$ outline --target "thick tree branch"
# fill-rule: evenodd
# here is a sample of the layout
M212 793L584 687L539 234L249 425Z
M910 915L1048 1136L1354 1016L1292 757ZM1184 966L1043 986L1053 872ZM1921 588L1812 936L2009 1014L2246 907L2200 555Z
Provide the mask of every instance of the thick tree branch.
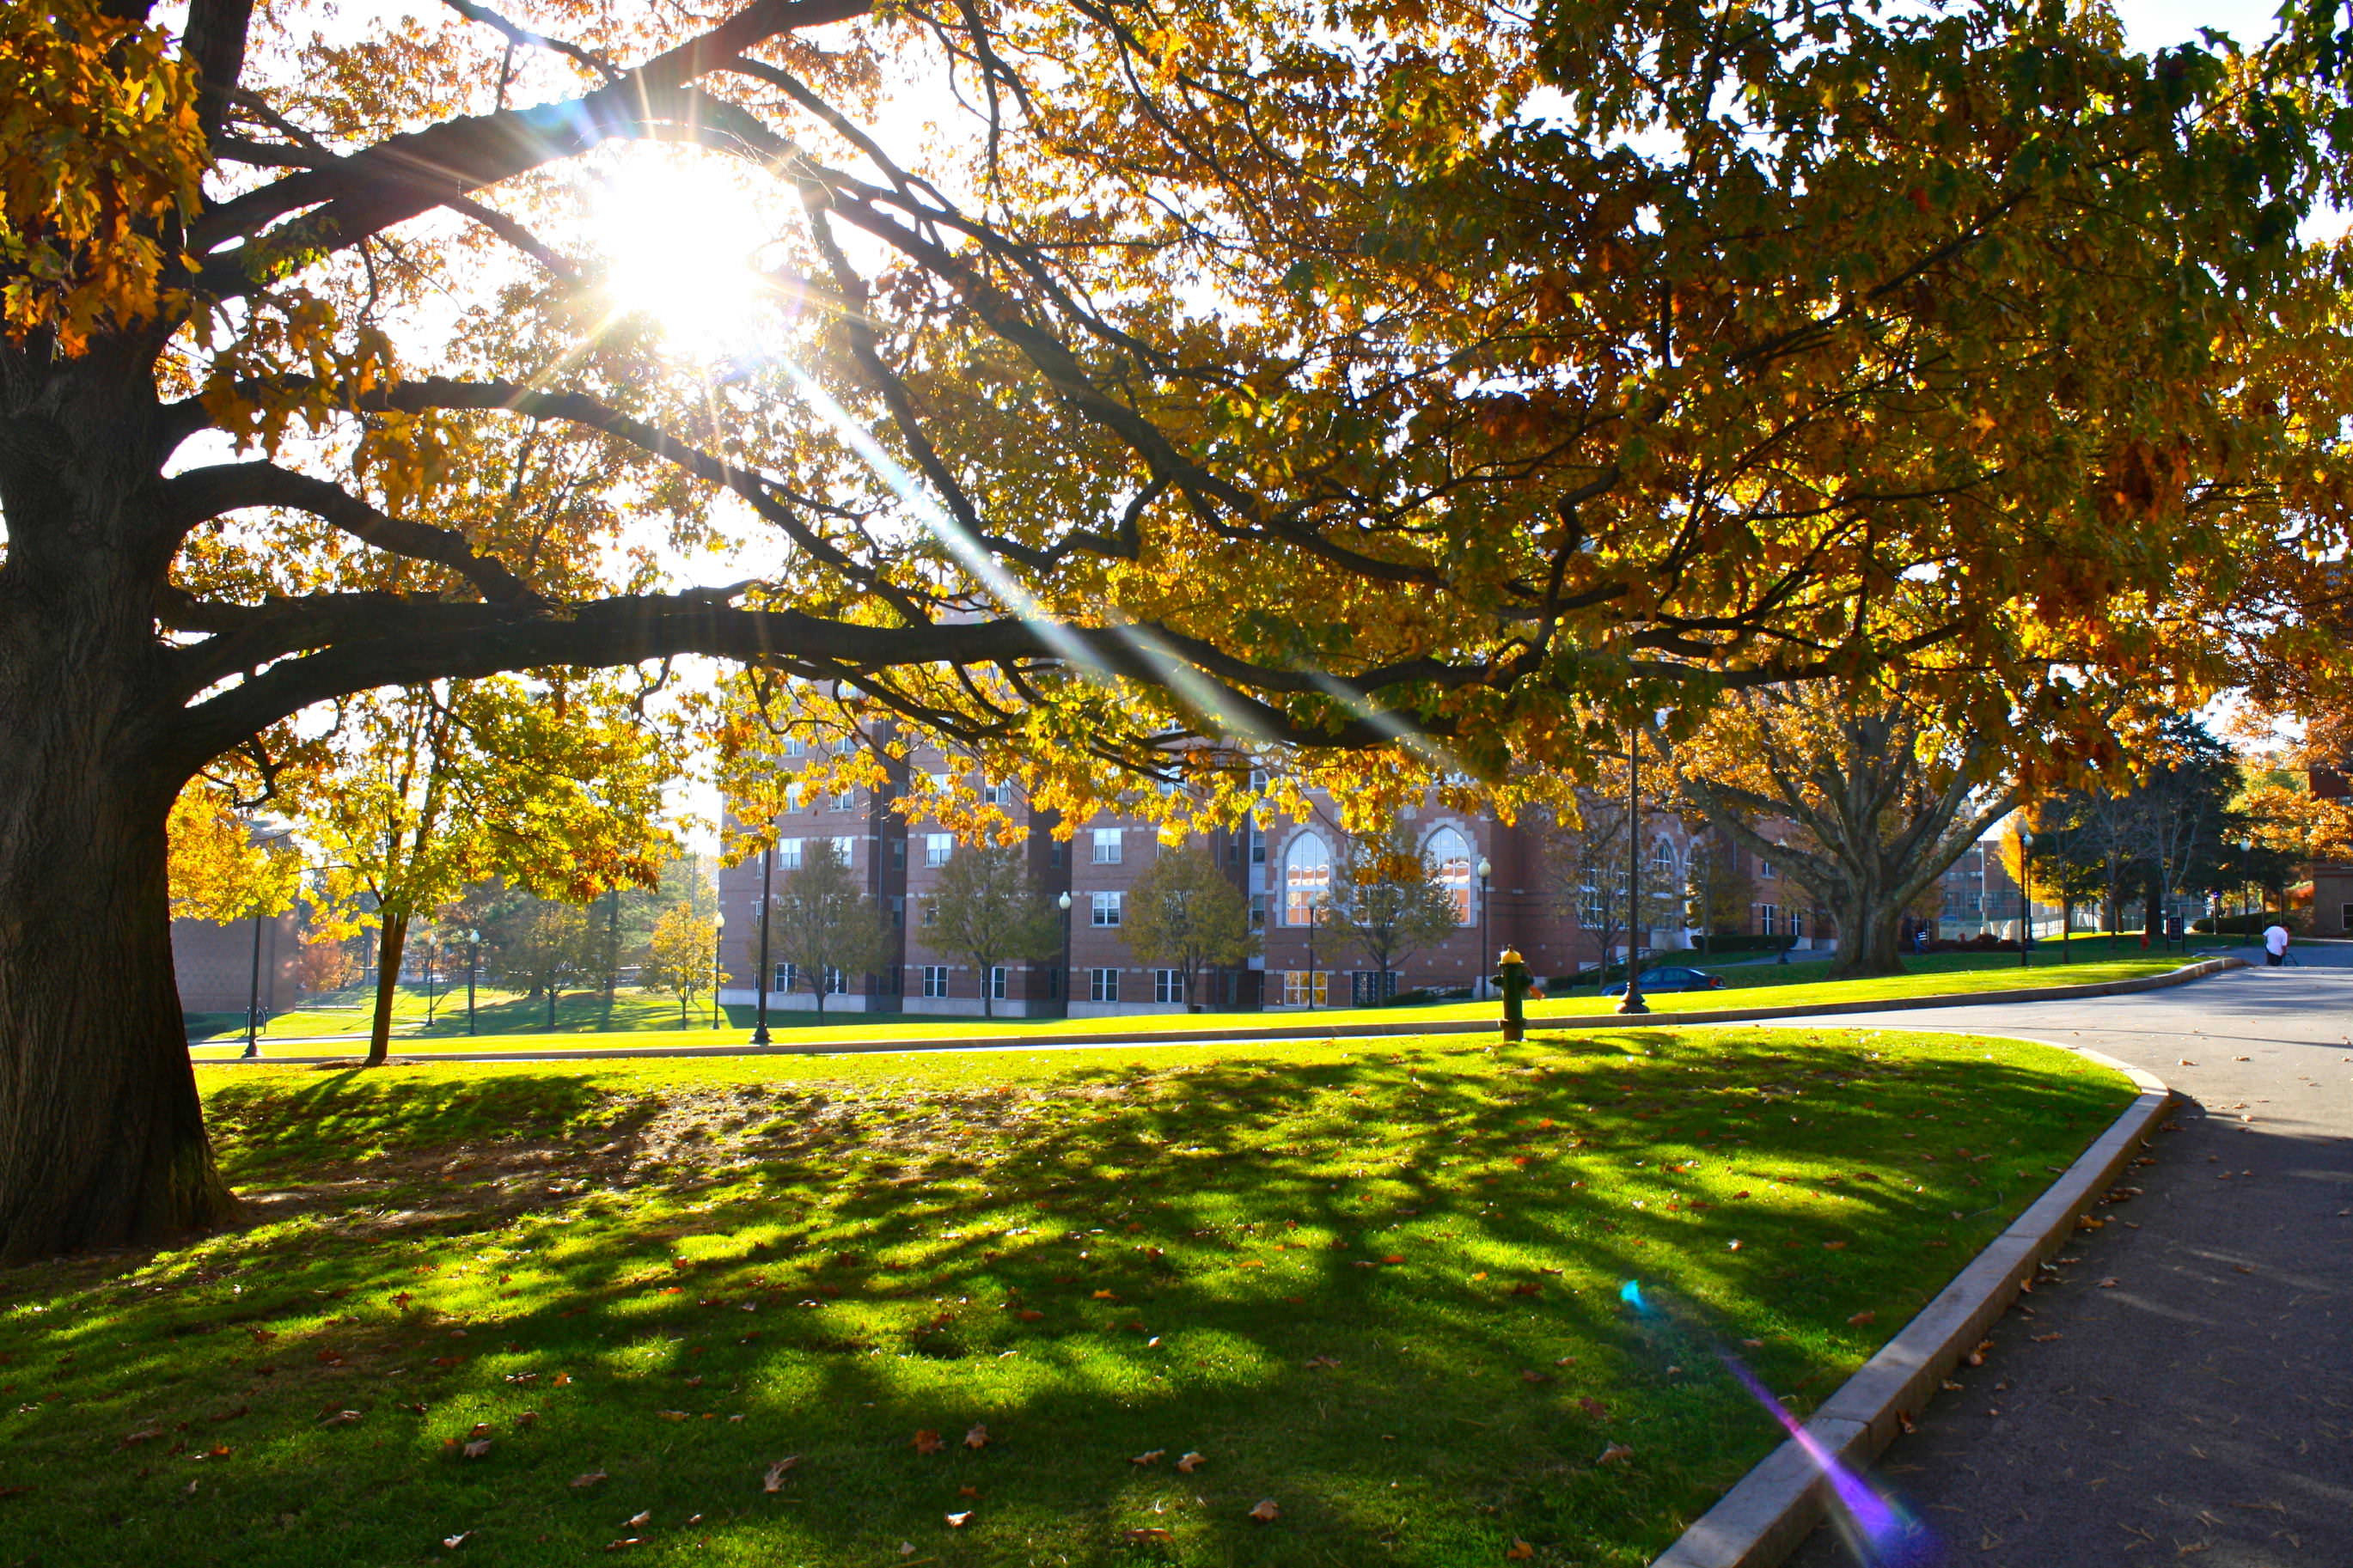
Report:
M388 516L332 483L263 461L206 467L185 472L164 482L164 495L184 527L248 507L283 507L313 514L376 549L451 569L493 604L537 604L539 595L499 561L477 554L460 532Z

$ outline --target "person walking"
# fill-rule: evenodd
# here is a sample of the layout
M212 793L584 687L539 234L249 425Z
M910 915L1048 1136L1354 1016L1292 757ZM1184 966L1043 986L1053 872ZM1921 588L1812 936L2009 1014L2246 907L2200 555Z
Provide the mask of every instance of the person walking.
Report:
M2289 933L2284 924L2275 920L2263 931L2263 936L2266 957L2266 966L2276 967L2284 963L2290 941Z

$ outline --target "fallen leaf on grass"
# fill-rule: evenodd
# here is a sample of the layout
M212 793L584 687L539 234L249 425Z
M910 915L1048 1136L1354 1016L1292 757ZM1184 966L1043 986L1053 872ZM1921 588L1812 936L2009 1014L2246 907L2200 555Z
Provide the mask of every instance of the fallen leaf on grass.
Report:
M609 1542L604 1550L608 1552L620 1552L647 1544L646 1538L629 1537Z
M965 1446L968 1448L976 1450L986 1447L989 1440L988 1431L985 1424L976 1424L967 1432L963 1440Z
M1280 1508L1271 1499L1261 1500L1248 1510L1248 1516L1261 1522L1271 1522L1280 1517Z
M126 1435L121 1440L121 1446L126 1447L141 1443L162 1438L165 1434L162 1427L144 1429Z
M1629 1446L1613 1442L1607 1446L1596 1461L1597 1465L1606 1465L1624 1462L1632 1457L1633 1451Z
M1045 1315L1041 1310L1031 1309L1021 1309L1016 1314L1019 1321L1026 1322L1034 1322L1041 1321Z
M799 1456L788 1456L769 1466L764 1475L763 1490L768 1493L779 1492L782 1489L785 1476L798 1466Z
M1162 1527L1137 1527L1124 1531L1124 1539L1133 1542L1166 1542L1173 1540L1173 1531Z
M2119 1282L2117 1279L2111 1277L2101 1279L2098 1288L2106 1289L2117 1288Z
M441 1542L445 1548L453 1551L458 1550L474 1532L469 1530L448 1537L442 1538Z
M649 1525L652 1516L649 1510L640 1511L625 1521L625 1529L638 1530Z
M1520 1375L1522 1381L1526 1384L1536 1384L1551 1383L1555 1380L1549 1375L1532 1369L1524 1369Z
M942 1452L945 1445L937 1432L931 1429L919 1429L913 1438L911 1446L921 1455L931 1455Z
M1534 1546L1525 1540L1515 1540L1511 1547L1505 1552L1504 1556L1507 1561L1523 1561L1534 1559L1535 1553Z
M662 1410L657 1412L658 1417L664 1420L676 1422L689 1419L688 1412L674 1410Z
M1831 1240L1823 1242L1822 1246L1825 1249L1837 1250L1844 1249L1849 1244L1844 1240Z
M1308 1359L1304 1364L1310 1369L1320 1368L1337 1368L1341 1363L1337 1358L1330 1355L1318 1355Z
M539 1414L535 1411L525 1411L519 1414L513 1418L516 1426L526 1428L535 1426L539 1419Z
M960 1512L949 1513L944 1516L946 1524L953 1529L962 1529L974 1516L972 1510Z
M607 1473L599 1470L585 1473L575 1477L568 1483L571 1488L576 1489L583 1489L596 1486L609 1479Z
M1852 1315L1847 1321L1850 1326L1864 1326L1874 1321L1876 1316L1875 1310L1866 1310Z
M1156 1465L1165 1454L1165 1450L1155 1449L1132 1457L1129 1461L1134 1466L1141 1467Z
M977 1500L980 1495L978 1489L971 1485L963 1485L958 1488L958 1495L963 1498Z
M1175 1467L1178 1471L1189 1474L1205 1462L1205 1456L1198 1452L1188 1452L1179 1458Z
M463 1443L459 1450L462 1457L468 1459L477 1459L487 1456L492 1447L492 1440L488 1438L477 1438Z
M1599 1420L1606 1418L1608 1414L1607 1407L1599 1400L1590 1396L1581 1396L1576 1401L1580 1411L1592 1419Z
M329 1426L338 1426L354 1424L362 1418L361 1413L355 1410L342 1409L326 1412L320 1418L320 1424ZM160 1433L152 1433L145 1436L160 1436Z

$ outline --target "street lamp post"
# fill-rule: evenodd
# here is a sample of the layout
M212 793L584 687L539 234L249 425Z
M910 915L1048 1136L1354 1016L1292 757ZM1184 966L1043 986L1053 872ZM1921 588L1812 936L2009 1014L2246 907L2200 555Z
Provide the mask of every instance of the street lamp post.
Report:
M259 991L261 965L263 917L258 910L253 917L253 923L248 1019L248 1037L242 1055L245 1059L259 1058L258 1037L259 1016Z
M1630 731L1629 771L1629 918L1627 945L1627 974L1624 994L1616 1011L1622 1015L1645 1015L1651 1011L1640 992L1638 954L1641 931L1641 825L1639 785L1639 762L1641 731L1639 723Z
M1058 897L1057 905L1062 916L1062 939L1061 973L1063 1017L1071 1017L1075 986L1074 973L1071 966L1072 926L1072 895L1066 889Z
M469 948L468 993L468 1035L472 1037L477 1032L476 991L479 970L479 951L480 934L478 929L470 928L467 933Z
M755 1047L768 1047L772 1044L767 1019L768 1010L767 1000L770 983L770 928L771 886L774 849L772 846L763 854L761 893L758 963L755 978L755 1026L750 1043Z
M2031 831L2021 825L2020 831L2021 858L2020 877L2021 894L2021 911L2020 939L2020 955L2021 967L2031 966L2031 951L2032 906L2031 884L2031 852L2033 837Z
M1491 928L1489 913L1489 890L1493 868L1490 861L1483 857L1476 863L1475 871L1479 883L1480 954L1474 973L1474 985L1478 995L1483 1000L1487 993L1486 966L1491 947Z
M722 1026L723 1010L720 991L723 977L723 959L724 918L722 911L714 914L714 937L712 975L712 1027L716 1030Z

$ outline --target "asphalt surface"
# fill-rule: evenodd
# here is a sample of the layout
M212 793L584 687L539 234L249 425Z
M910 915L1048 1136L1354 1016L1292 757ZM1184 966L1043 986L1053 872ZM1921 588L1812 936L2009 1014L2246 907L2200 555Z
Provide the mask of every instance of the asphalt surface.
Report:
M1988 1030L2092 1047L2156 1073L2181 1096L2168 1131L2152 1140L2156 1163L2126 1177L2143 1194L2104 1210L2105 1227L2077 1234L2063 1260L1996 1329L1982 1367L1963 1370L1882 1460L1881 1474L1926 1527L1926 1547L1881 1558L1860 1553L1826 1526L1790 1560L1795 1568L1841 1568L1856 1563L2063 1568L2190 1563L2197 1568L2346 1568L2353 1563L2353 945L2298 950L2306 967L2236 970L2179 988L2093 1000L1838 1017L1837 1026Z

